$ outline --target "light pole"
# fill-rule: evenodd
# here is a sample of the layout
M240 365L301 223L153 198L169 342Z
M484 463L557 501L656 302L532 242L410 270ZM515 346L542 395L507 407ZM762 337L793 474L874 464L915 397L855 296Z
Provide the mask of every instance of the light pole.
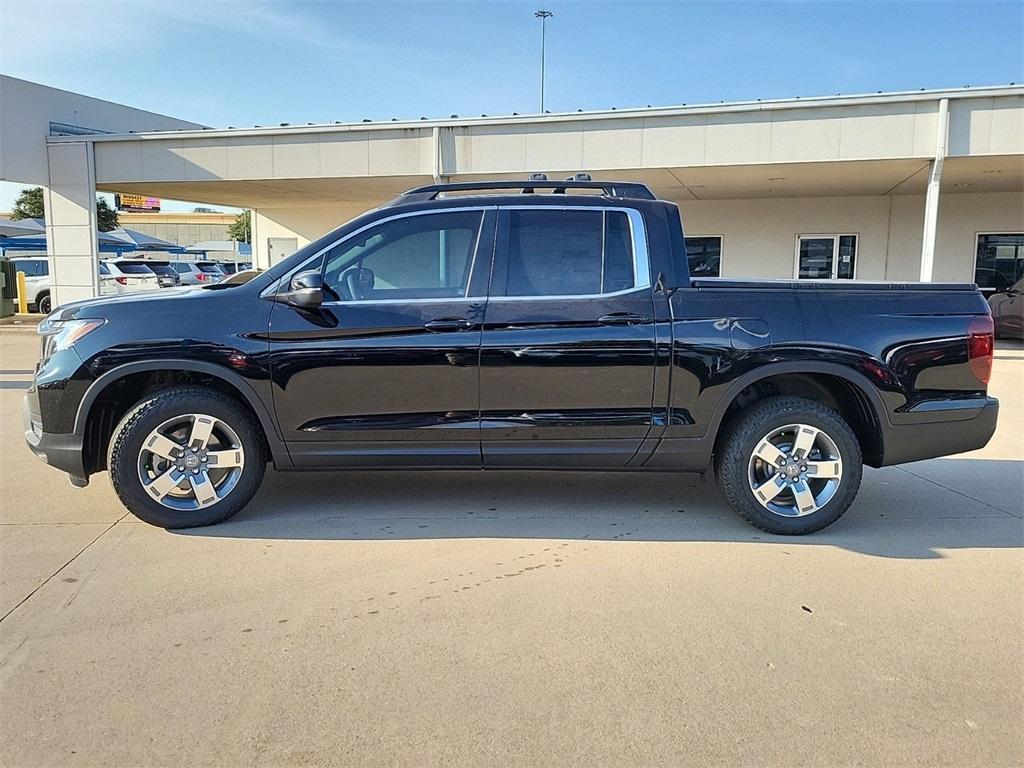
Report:
M539 10L535 12L535 17L540 18L542 23L541 58L540 102L540 113L544 115L545 109L545 99L544 95L545 89L545 45L546 19L553 17L553 12L546 10Z

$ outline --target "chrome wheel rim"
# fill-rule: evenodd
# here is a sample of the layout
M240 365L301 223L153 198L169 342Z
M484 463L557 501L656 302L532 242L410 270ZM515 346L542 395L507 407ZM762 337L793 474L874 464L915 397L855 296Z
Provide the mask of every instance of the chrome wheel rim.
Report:
M184 414L167 420L151 431L143 442L138 461L139 478L147 495L166 507L180 511L191 511L212 506L230 494L239 481L244 468L244 451L237 433L224 421L205 414Z
M748 466L748 479L751 492L760 505L773 514L785 517L800 517L812 514L826 505L834 496L842 482L843 472L842 458L834 440L822 430L806 424L791 424L772 430L759 441L751 454Z

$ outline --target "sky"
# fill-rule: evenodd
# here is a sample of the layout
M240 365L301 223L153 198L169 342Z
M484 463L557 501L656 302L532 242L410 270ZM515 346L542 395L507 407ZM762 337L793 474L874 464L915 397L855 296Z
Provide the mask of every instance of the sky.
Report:
M0 72L216 127L502 114L539 112L540 22L532 13L541 7L555 14L547 23L546 109L567 111L999 84L1024 82L1024 2L659 2L534 0L530 2L234 2L230 1L98 2L0 0ZM0 190L0 210L9 205L10 189Z

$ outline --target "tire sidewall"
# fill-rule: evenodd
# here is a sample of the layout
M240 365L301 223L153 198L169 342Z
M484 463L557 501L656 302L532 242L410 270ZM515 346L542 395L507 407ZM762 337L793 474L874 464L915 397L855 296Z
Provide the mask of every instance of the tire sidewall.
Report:
M50 295L48 294L38 299L37 307L42 314L49 314L52 308Z
M726 451L720 463L719 474L725 482L723 490L738 513L749 522L769 532L786 535L798 535L817 531L831 524L847 510L858 492L862 476L862 454L855 435L839 415L819 403L795 398L777 398L777 409L769 401L754 407L746 417L739 418L728 440ZM843 476L835 495L820 509L806 516L788 517L773 513L759 503L750 487L748 474L749 462L754 450L764 437L776 429L796 423L807 424L823 431L836 444L843 467Z
M108 460L108 466L112 484L125 506L140 519L163 528L185 528L214 524L233 516L252 498L262 481L266 461L262 438L248 413L228 398L195 390L170 390L143 400L126 414L112 435ZM146 492L139 477L138 460L145 440L153 430L172 417L201 412L223 421L233 429L240 439L245 456L245 464L237 484L225 498L210 506L198 510L180 511L162 505Z

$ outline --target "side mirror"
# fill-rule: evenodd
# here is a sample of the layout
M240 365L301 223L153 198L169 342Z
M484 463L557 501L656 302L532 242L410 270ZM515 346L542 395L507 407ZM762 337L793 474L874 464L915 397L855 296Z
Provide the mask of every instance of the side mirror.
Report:
M288 290L278 295L278 300L301 309L313 309L320 306L323 300L323 289L322 276L319 270L302 272L293 276L290 282Z

